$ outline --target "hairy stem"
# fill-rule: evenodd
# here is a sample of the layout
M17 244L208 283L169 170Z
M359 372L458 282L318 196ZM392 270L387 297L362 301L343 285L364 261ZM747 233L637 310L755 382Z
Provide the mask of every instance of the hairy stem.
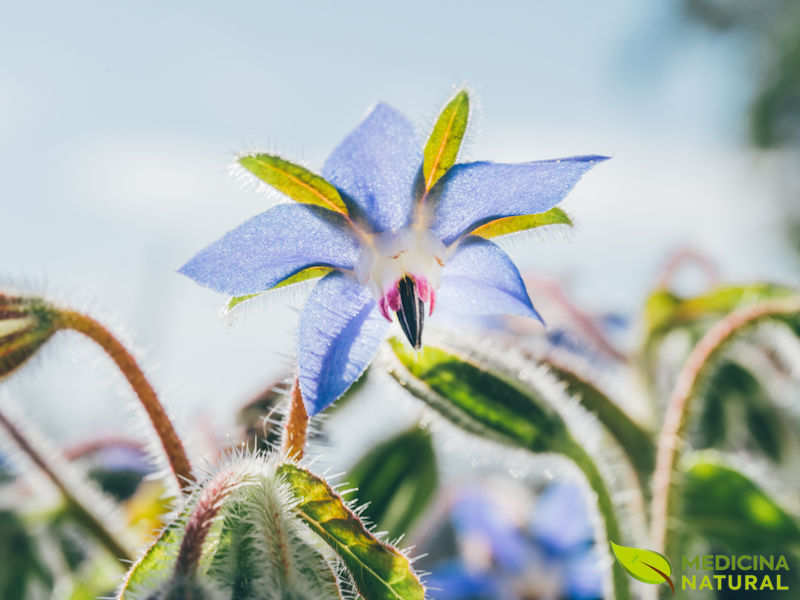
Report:
M42 442L37 443L33 434L28 426L20 427L18 424L19 418L11 419L4 412L0 412L0 424L7 432L18 448L39 468L61 493L70 509L76 517L112 555L121 561L126 566L135 559L135 554L127 544L120 540L109 525L105 523L103 518L95 512L91 498L81 499L79 493L69 484L64 476L67 465L59 466L46 457L50 455L57 456L57 454L46 448L41 448ZM28 430L27 434L23 433L23 429Z
M235 487L238 482L231 471L227 470L219 474L207 484L198 497L197 503L185 526L184 535L177 555L175 570L175 577L191 577L195 575L202 552L203 545L210 531L214 521L219 514L224 500Z
M622 540L622 536L612 499L605 481L594 460L578 442L569 439L558 449L574 462L584 475L590 487L597 496L597 506L605 528L605 538L618 543ZM629 579L619 564L615 560L612 565L613 599L618 600L627 600L631 598L629 587Z
M738 332L745 328L767 319L800 313L800 298L792 298L758 303L733 312L711 327L690 353L679 374L668 404L664 424L659 436L657 448L656 467L653 478L652 529L652 542L654 550L664 553L669 552L668 535L670 516L675 512L676 496L674 474L686 437L687 423L692 401L705 374L705 368L725 344Z
M307 431L309 418L305 408L298 380L296 377L291 392L289 412L286 421L283 442L283 450L286 455L297 460L302 459L307 437Z
M190 464L183 445L152 386L131 354L105 326L87 315L72 310L61 310L58 316L58 324L60 328L73 330L83 334L98 344L109 356L124 375L138 397L150 420L159 438L179 487L182 491L187 492L194 480Z

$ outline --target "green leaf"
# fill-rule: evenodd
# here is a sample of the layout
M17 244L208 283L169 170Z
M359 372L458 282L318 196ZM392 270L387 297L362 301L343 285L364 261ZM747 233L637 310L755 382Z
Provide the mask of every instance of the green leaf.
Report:
M649 550L619 545L611 541L612 551L619 562L631 576L642 582L653 584L658 584L666 582L672 587L670 576L672 572L670 563L662 554Z
M732 552L751 554L762 552L773 555L776 550L796 547L800 542L800 530L796 521L764 490L741 472L726 464L722 459L712 452L700 452L689 458L686 463L683 487L683 515L688 531L722 544Z
M180 521L175 521L164 529L145 551L143 555L132 565L125 578L117 596L118 600L124 600L131 597L137 590L144 589L157 576L164 571L165 565L174 562L176 548L182 538L183 532Z
M497 371L490 371L452 353L427 345L420 351L413 350L397 338L390 338L389 344L400 364L390 369L391 374L412 393L462 429L488 439L512 446L523 448L535 453L558 453L572 460L583 473L596 496L597 506L605 527L606 535L619 539L620 531L615 508L605 480L594 459L572 435L545 392L506 378ZM612 571L615 599L620 600L630 598L628 581L621 569L616 567Z
M296 465L285 463L278 468L278 472L289 486L298 502L296 510L309 527L327 543L340 557L347 567L361 596L366 600L423 600L425 595L424 588L414 572L408 559L393 547L376 539L324 480Z
M53 582L53 577L42 559L41 553L36 540L27 529L24 523L17 514L9 510L0 510L0 575L0 598L28 598L28 593L36 582L42 583L49 589Z
M136 593L151 586L154 579L164 579L167 566L174 563L177 548L183 536L183 525L191 509L187 507L178 518L162 530L159 535L132 566L126 575L118 593L117 600L125 600L132 597Z
M270 289L276 289L303 282L312 279L321 277L334 270L330 267L320 266L313 266L301 270L278 283ZM225 312L229 312L242 303L259 296L269 290L265 290L265 292L260 292L232 297L225 306Z
M662 385L671 386L671 383L658 375L662 371L663 357L658 350L666 337L674 332L680 331L686 333L693 346L713 324L731 312L744 307L773 299L785 298L798 293L791 288L767 283L755 283L746 285L719 286L703 294L692 297L681 297L663 289L659 289L652 293L645 303L643 328L644 332L640 354L641 365L650 384L654 386L658 380ZM666 370L678 368L684 357L678 356L674 359L679 362ZM660 393L666 392L661 388Z
M436 410L468 431L505 443L526 448L535 452L547 452L568 437L566 427L559 415L541 398L525 393L507 381L456 355L429 345L417 352L397 338L390 338L389 344L402 365L422 386L417 385L396 370L392 371L393 376Z
M241 157L238 162L246 169L263 181L297 202L319 206L344 215L348 215L348 210L337 189L320 176L313 173L305 168L276 156L267 154L256 154Z
M569 394L577 399L586 410L596 416L618 442L637 472L643 490L649 489L648 479L655 465L655 448L650 432L637 423L604 392L589 380L563 364L557 363L550 359L545 359L541 361L558 380L565 384Z
M796 294L796 290L788 287L767 283L756 283L747 285L719 286L706 293L694 297L682 298L662 289L657 290L648 298L645 308L645 346L649 345L657 341L674 328L688 325L704 319L720 317L738 308L768 299L787 297Z
M704 387L701 400L702 412L699 419L697 447L701 448L721 446L728 438L727 423L735 420L729 416L735 408L743 409L744 418L741 424L746 430L745 434L755 446L773 461L779 461L782 455L786 436L778 407L771 403L764 388L753 373L743 366L731 360L725 360L713 371ZM732 413L737 423L742 420L741 413Z
M572 221L566 213L558 207L554 207L547 211L542 213L507 217L494 220L487 223L479 227L471 232L472 235L476 235L487 239L549 225L561 224L572 226Z
M358 489L357 495L360 502L370 502L363 513L380 531L387 531L394 538L409 532L410 528L429 503L437 487L438 477L435 454L430 433L422 428L415 427L379 444L362 457L351 470L347 478L349 484Z
M467 92L462 90L447 104L440 115L424 148L423 171L426 192L430 190L435 184L455 163L467 126L469 114L469 100Z

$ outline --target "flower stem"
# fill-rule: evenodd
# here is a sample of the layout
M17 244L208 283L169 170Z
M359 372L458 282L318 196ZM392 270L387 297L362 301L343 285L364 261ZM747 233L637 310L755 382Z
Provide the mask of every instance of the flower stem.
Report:
M619 542L623 539L610 493L605 481L594 460L580 444L570 438L561 444L559 450L566 456L573 461L582 472L591 488L597 496L596 503L605 528L605 540ZM614 561L611 567L612 571L613 592L611 597L617 600L627 600L631 598L628 577L618 563ZM604 552L608 553L608 541Z
M79 312L68 310L60 310L57 323L60 328L74 330L88 337L98 344L109 356L124 375L138 397L150 420L159 438L179 487L183 492L187 492L194 480L190 464L181 440L178 436L155 391L134 358L109 330L93 318Z
M307 437L307 431L309 418L305 408L298 380L296 377L291 392L289 412L287 416L284 432L283 445L283 450L286 455L297 460L302 459Z
M692 350L679 374L668 404L664 424L658 439L656 466L653 478L652 531L652 543L655 550L664 553L670 553L668 536L671 516L675 511L677 487L673 477L686 437L687 423L692 401L705 374L705 368L725 344L744 328L766 319L796 314L800 313L800 298L791 298L758 303L731 313L711 327Z
M7 432L18 448L39 468L61 493L70 509L76 517L112 555L126 565L135 559L135 555L129 545L118 538L112 527L105 523L103 518L94 511L97 498L88 497L80 500L80 494L74 486L69 484L65 476L70 467L66 464L59 465L56 458L58 454L45 447L44 441L36 441L36 436L29 426L20 426L18 417L13 419L0 411L0 424ZM45 457L54 456L52 460Z

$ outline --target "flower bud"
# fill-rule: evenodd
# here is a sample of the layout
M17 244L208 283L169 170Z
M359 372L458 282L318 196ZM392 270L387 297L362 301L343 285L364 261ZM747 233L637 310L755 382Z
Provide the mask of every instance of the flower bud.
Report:
M58 311L40 298L31 297L13 296L0 293L0 377L6 376L26 361L58 329L57 321Z

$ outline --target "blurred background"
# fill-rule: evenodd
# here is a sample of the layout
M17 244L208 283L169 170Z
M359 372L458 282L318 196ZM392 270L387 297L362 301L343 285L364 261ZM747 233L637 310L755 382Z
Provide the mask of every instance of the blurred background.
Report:
M228 173L237 152L269 150L319 170L326 156L378 100L386 101L410 116L424 140L440 108L460 85L470 89L475 107L463 158L514 162L596 152L614 157L588 174L563 204L576 226L501 242L531 279L532 296L547 321L553 286L581 310L630 322L674 253L688 250L703 268L684 270L674 284L685 294L700 290L709 272L728 281L766 280L796 285L800 234L800 5L789 0L577 1L554 2L322 3L15 3L4 8L0 32L0 156L3 174L0 219L0 268L6 284L39 291L88 311L125 333L195 452L201 454L233 434L237 409L290 368L302 291L255 301L231 319L219 316L226 299L178 275L175 270L200 249L274 200ZM124 407L131 394L91 343L63 333L29 366L10 380L4 390L57 441L70 446L92 433L133 435ZM365 401L382 416L365 425L347 405L328 427L326 462L347 466L373 442L416 421L419 411L377 375L365 384L387 388ZM444 449L443 477L455 485L481 461L456 444ZM623 349L636 335L621 338Z

